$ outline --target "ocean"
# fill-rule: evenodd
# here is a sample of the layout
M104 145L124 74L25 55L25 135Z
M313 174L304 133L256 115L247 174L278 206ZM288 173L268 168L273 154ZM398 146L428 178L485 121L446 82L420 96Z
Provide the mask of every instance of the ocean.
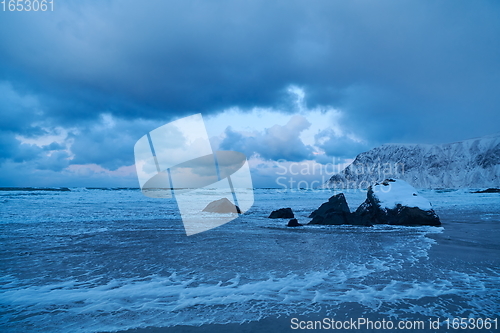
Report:
M336 192L329 190L298 190L254 189L255 203L247 213L220 227L188 237L185 233L175 200L146 198L138 189L88 188L2 188L0 192L0 332L181 332L254 331L294 332L309 328L321 331L380 332L404 328L421 332L453 332L458 331L499 332L500 326L500 193L473 193L469 190L421 190L420 194L430 200L442 223L440 227L411 227L378 225L374 227L309 225L295 228L286 227L288 220L266 218L272 210L291 206L300 223L307 224L309 214ZM352 211L366 198L366 191L344 190Z

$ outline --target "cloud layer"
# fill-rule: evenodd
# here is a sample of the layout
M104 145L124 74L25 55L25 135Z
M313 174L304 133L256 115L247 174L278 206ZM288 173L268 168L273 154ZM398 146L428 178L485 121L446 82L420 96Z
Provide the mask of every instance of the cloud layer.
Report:
M500 5L494 1L460 1L446 2L424 1L244 1L224 0L213 2L199 1L71 1L59 2L53 13L3 13L0 22L0 163L32 163L28 170L61 170L72 164L95 164L111 171L133 164L130 146L144 133L175 118L201 112L208 116L236 106L243 112L256 107L269 108L293 115L298 111L287 90L292 84L302 88L306 97L304 102L309 109L320 107L341 109L343 133L353 133L360 141L328 130L318 133L315 147L302 141L299 134L307 128L307 116L295 117L287 124L269 124L266 132L258 131L251 136L228 128L223 146L240 150L267 160L282 158L292 161L314 158L313 151L319 149L329 156L352 157L362 149L387 142L447 142L497 132L500 121L498 88L500 84ZM62 132L68 133L63 139L41 144L27 143L29 138L56 137ZM104 125L106 115L116 123Z

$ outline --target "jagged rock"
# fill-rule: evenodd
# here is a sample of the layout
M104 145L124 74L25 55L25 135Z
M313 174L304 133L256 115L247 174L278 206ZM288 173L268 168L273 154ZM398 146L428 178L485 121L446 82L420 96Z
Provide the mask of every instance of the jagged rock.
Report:
M312 212L309 216L312 220L308 224L334 225L351 224L359 224L353 218L343 193L338 194L333 196L327 202L322 204L319 208Z
M241 211L239 207L235 205L226 198L222 198L222 199L217 200L210 203L203 209L203 212L224 213L241 213Z
M298 223L298 220L294 218L292 219L288 222L287 227L292 227L303 226L302 224Z
M489 188L485 190L481 190L472 192L473 193L500 193L500 189L496 188Z
M313 218L309 224L334 225L341 225L345 224L354 225L362 225L371 226L371 224L367 221L356 219L353 213L351 213L343 193L340 193L331 197L328 202L324 203L316 210L312 212L308 217Z
M294 214L291 208L282 208L277 210L276 210L271 213L268 218L276 219L277 218L294 218Z
M365 224L415 225L426 225L437 226L441 224L439 218L433 209L429 201L418 194L416 190L409 184L401 180L388 179L383 182L369 187L366 201L360 205L354 214L354 218L358 223Z

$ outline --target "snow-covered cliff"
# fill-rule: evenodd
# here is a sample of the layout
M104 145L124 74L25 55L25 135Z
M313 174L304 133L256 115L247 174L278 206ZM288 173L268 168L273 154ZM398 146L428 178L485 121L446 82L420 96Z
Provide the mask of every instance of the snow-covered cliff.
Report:
M363 153L359 154L351 164L338 174L334 175L325 183L323 187L338 188L365 188L377 181L392 177L402 179L417 188L475 188L500 187L500 133L497 134L453 143L435 145L423 144L386 144Z

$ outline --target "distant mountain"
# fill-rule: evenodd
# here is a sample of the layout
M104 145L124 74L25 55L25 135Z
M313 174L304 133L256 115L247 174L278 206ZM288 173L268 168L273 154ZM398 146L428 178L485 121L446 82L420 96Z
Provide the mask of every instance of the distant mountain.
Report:
M457 142L437 145L423 144L386 144L358 155L354 161L341 172L332 176L323 186L333 188L366 188L372 183L390 177L404 180L417 188L475 188L500 187L500 133L493 135Z

